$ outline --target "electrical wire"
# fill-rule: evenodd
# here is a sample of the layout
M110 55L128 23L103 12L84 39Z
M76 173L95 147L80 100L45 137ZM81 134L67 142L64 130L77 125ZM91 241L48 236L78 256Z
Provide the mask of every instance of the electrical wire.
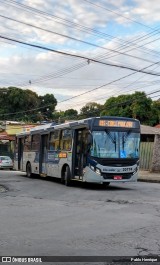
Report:
M76 98L80 96L85 95L94 91L101 88L109 85L113 83L123 79L132 75L136 73L132 73L127 75L126 75L110 82L101 86L95 88L87 91L75 96L73 96L67 99L65 99L59 102L56 103L59 103L66 102L66 101ZM18 113L24 113L33 111L45 108L50 106L54 104L48 104L48 105L41 107L32 109L25 111L18 112L6 114L2 114L5 115L10 115ZM155 64L151 65L150 65L144 68L141 69L146 69L154 65ZM1 113L0 115L1 117Z
M15 19L13 19L13 18L2 15L0 15L1 18L7 19L11 21L15 21L14 22L22 24L30 27L44 31L48 33L55 34L53 35L58 35L58 36L70 39L74 41L77 41L91 46L103 49L108 50L112 52L120 54L124 54L125 53L122 53L117 50L110 49L93 43L86 41L73 37L63 34L59 33L56 32L51 30L45 29L41 27L34 25L30 23L28 23ZM136 45L138 44L133 43L134 47L138 49L138 48L142 48L143 47ZM155 53L156 52L150 49L147 49L151 52ZM139 59L144 60L144 58L136 57L135 58ZM129 42L128 43L129 43L133 44L132 43L131 41ZM131 56L126 54L125 54L126 56ZM127 42L128 41L122 41L125 42L127 43ZM157 41L159 39L158 37ZM157 51L156 54L158 53ZM113 38L115 38L114 36Z
M160 76L160 74L158 73L151 72L147 72L142 70L139 70L135 68L129 67L122 65L118 65L104 62L96 60L96 59L91 58L80 55L77 55L61 51L49 48L50 47L46 47L39 45L37 45L21 41L16 39L10 38L0 35L0 38L14 42L26 45L28 46L37 48L45 50L56 53L63 55L69 56L82 59L96 63L102 64L104 65L116 67L120 68L134 71L157 76ZM159 64L160 62L156 62L156 64Z
M116 106L116 107L119 106L124 106L124 105L133 103L140 99L144 97L144 95L139 95L138 98L124 101L117 104L117 103L107 107L105 105L105 107L101 109L101 113L104 109L105 111L111 109ZM76 118L77 120L77 116L65 116L63 117L59 117L62 119L72 119ZM147 96L152 95L156 93L160 92L160 90L156 90L158 91L151 92L145 95ZM99 110L95 109L91 111L90 110L89 114L93 114L98 112L97 111ZM84 115L88 115L88 113L87 111L86 113L80 114L79 113L78 118L79 120L81 116L83 117ZM23 128L20 126L15 126L14 128L18 129L19 128ZM154 98L159 96L159 94L155 96L151 96L150 98ZM53 121L58 123L59 121L59 119ZM33 115L31 116L35 117L38 115ZM12 127L13 129L13 126Z
M123 15L116 11L114 11L110 9L100 5L92 2L88 0L83 0L83 1L88 3L89 4L97 7L107 11L113 13L119 17L125 18L125 19L135 23L141 26L151 29L153 29L153 28L149 26L137 21L127 17Z

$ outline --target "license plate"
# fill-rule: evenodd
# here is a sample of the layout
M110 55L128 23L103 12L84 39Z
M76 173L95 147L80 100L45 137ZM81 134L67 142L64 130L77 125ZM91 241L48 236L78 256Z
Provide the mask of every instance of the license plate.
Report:
M122 176L121 175L117 175L113 177L115 181L116 180L121 180L122 178Z

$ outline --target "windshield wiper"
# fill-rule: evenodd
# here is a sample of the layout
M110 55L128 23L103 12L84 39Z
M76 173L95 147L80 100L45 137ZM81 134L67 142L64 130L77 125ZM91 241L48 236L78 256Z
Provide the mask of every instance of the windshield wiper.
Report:
M111 141L115 146L115 153L116 151L116 136L114 132L114 138L112 135L106 128L105 131L109 137L109 138Z
M124 144L125 144L128 137L131 132L131 130L127 131L125 134L123 131L122 138L122 142L123 152L124 150Z

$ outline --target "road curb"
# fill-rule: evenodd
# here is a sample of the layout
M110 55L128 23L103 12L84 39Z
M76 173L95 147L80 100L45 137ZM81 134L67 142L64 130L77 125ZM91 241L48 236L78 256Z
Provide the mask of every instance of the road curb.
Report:
M138 182L143 182L156 183L160 183L160 180L148 179L138 179Z

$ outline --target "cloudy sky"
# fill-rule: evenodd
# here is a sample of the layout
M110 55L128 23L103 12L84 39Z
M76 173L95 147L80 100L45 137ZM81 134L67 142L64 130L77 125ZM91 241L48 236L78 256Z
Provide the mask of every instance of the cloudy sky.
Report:
M132 93L135 91L144 91L154 100L160 97L160 89L159 87L160 79L160 7L159 0L87 0L0 0L0 87L4 87L15 86L24 89L30 89L41 95L48 93L53 93L58 102L57 110L65 110L69 108L74 108L78 110L88 102L104 103L107 98L121 94ZM78 55L84 58L68 56L54 51L64 52L71 55ZM43 49L38 48L25 45L23 43L41 46ZM48 48L53 51L48 51L43 48ZM18 43L14 41L23 42Z

